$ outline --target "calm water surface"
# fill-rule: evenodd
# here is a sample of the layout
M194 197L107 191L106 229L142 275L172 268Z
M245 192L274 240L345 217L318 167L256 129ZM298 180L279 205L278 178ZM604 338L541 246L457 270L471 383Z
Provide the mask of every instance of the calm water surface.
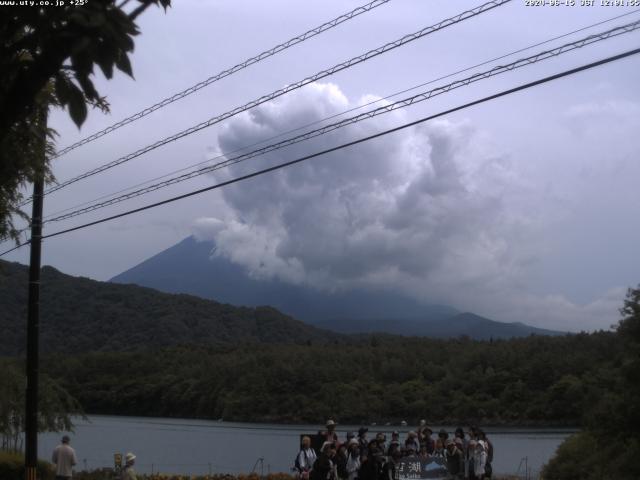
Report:
M81 469L85 468L113 467L113 453L134 452L137 456L137 471L143 473L157 472L187 474L226 473L247 473L255 469L259 472L289 472L298 449L300 434L317 432L321 426L235 423L197 420L108 416L91 415L87 421L77 419L75 432L70 434L72 445L76 450ZM545 429L486 428L486 432L494 445L494 472L499 473L524 473L525 458L530 471L534 474L549 460L560 443L575 430ZM40 434L39 439L39 457L46 459L59 441L62 434ZM356 431L359 426L341 426L337 433L342 440L348 431ZM394 427L370 427L369 437L379 431L387 432L387 439ZM398 428L403 442L411 427ZM455 428L444 426L451 435ZM436 432L441 426L432 426ZM259 458L264 459L261 465Z

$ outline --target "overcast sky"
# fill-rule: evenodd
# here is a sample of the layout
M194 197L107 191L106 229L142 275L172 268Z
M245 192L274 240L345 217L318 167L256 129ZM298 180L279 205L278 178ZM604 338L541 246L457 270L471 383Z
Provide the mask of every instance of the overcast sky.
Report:
M636 56L471 108L274 173L102 225L51 239L43 244L43 262L70 274L106 280L192 234L218 242L218 252L244 267L253 276L308 284L318 289L385 288L399 291L428 303L447 304L499 320L573 331L607 328L616 321L626 288L640 283L640 225L638 221L640 165L640 56ZM633 10L624 7L584 6L526 6L524 0L517 0L346 70L47 197L44 210L48 215L252 144L466 68ZM98 75L95 81L112 106L109 116L93 110L79 133L65 112L53 112L50 123L60 134L58 146L65 146L254 55L364 3L344 0L260 1L179 0L167 13L152 8L141 17L133 62L135 81L121 74L109 82ZM67 179L371 49L476 6L482 2L439 0L392 0L385 5L206 88L193 95L54 161L56 179ZM640 33L634 32L447 93L415 106L372 119L319 138L88 215L46 226L45 234L202 187L406 123L525 82L640 46ZM635 13L400 95L389 102L640 18ZM27 248L2 258L27 263Z

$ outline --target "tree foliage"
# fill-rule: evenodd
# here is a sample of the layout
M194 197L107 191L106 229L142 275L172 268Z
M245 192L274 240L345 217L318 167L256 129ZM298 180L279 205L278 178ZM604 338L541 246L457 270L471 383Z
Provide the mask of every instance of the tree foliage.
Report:
M270 307L248 308L222 304L188 295L169 294L142 287L102 282L65 275L50 267L43 267L41 278L40 312L41 352L48 353L59 351L74 353L93 351L118 351L183 344L226 345L243 343L324 343L336 341L343 343L348 340L346 336L318 329L295 320ZM0 260L0 331L0 355L22 355L26 347L26 329L28 270L25 266Z
M115 68L133 76L129 55L134 49L133 37L139 33L136 18L151 5L169 6L171 0L139 0L126 12L127 0L118 5L115 0L86 1L81 6L70 3L54 7L4 7L0 22L0 238L10 236L17 239L18 235L10 217L15 214L24 216L19 207L22 197L19 189L26 183L43 176L48 180L52 179L48 161L42 166L43 143L49 134L42 116L52 103L67 108L73 121L80 127L87 117L87 104L107 110L108 104L95 88L91 78L97 65L107 79L111 79Z
M15 452L22 450L23 433L25 428L25 391L24 386L25 374L12 362L2 361L0 365L0 424L0 450ZM78 402L64 389L56 382L47 376L41 376L39 385L38 422L38 432L55 432L72 430L71 416L82 412Z
M595 379L607 375L619 353L615 334L610 332L559 337L532 337L491 342L376 336L375 346L366 338L349 344L301 345L242 345L218 347L188 346L123 353L93 353L76 356L55 355L47 361L47 373L58 380L91 413L209 418L239 421L316 422L329 416L350 423L428 419L432 423L449 424L475 422L485 424L584 426L588 404L606 393Z
M620 353L614 356L614 360L611 366L592 379L592 383L598 385L603 393L591 399L585 406L585 430L567 440L561 447L545 469L544 478L551 480L609 480L628 480L640 478L640 434L637 427L640 423L640 340L640 286L628 290L621 312L622 318L617 327L617 347Z

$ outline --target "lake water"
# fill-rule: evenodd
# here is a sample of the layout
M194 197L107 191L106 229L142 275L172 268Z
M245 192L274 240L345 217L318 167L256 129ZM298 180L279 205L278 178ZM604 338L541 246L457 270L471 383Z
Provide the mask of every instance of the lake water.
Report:
M136 469L142 473L157 472L183 474L234 473L250 473L254 468L258 472L289 472L298 449L300 434L317 432L322 426L233 423L201 420L107 416L91 415L87 421L77 419L75 432L69 434L79 461L78 469L90 468L113 467L113 454L131 452L137 454ZM506 474L524 474L526 464L534 476L551 457L561 442L575 430L554 429L485 428L487 434L494 446L494 472ZM39 456L47 460L53 448L58 444L62 434L40 434L39 439ZM411 427L370 427L369 437L379 431L386 432L388 440L393 429L399 429L402 442ZM340 426L338 432L340 439L345 438L347 431L357 431L358 426ZM455 428L444 426L451 435ZM442 426L431 426L437 432Z

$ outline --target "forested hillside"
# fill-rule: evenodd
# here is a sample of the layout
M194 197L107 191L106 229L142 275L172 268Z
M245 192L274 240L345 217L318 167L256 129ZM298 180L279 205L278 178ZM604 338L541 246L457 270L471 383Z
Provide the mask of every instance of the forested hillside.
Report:
M394 421L425 418L434 423L479 422L483 424L582 425L585 407L607 393L602 386L619 362L619 345L613 332L559 337L532 337L507 341L479 342L468 340L448 341L377 336L357 345L303 345L218 348L186 347L134 353L97 353L71 357L49 357L43 364L45 372L60 382L91 413L192 417L245 421L317 422L328 417L352 423Z
M270 307L244 308L227 305L187 295L168 294L132 285L119 285L66 275L51 267L43 267L42 272L40 333L42 352L47 353L54 352L125 351L143 348L186 344L215 345L246 343L268 343L343 342L346 337L313 327L293 319ZM0 355L17 355L22 353L26 346L27 269L19 263L0 262Z

